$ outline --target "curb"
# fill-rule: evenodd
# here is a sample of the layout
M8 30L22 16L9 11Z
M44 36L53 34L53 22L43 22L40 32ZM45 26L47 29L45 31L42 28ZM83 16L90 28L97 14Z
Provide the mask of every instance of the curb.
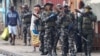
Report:
M21 55L14 53L8 51L2 50L0 48L0 54L2 54L8 56L24 56L22 55Z

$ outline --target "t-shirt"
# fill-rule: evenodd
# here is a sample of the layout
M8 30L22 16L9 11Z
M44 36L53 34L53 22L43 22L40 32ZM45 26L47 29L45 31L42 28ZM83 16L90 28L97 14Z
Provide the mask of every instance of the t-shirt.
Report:
M7 14L6 23L6 25L16 26L17 24L17 20L19 20L19 16L17 12L15 11L11 12L10 10Z

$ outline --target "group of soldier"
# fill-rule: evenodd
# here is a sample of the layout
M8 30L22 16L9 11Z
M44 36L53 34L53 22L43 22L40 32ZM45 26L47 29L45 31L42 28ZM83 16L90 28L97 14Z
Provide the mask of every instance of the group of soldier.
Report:
M92 8L89 6L84 6L84 4L85 3L81 2L79 8L81 10L75 9L75 13L74 13L70 11L70 7L67 5L61 6L63 5L58 4L54 7L55 6L51 3L47 3L43 6L37 5L34 6L34 10L33 14L28 8L27 10L27 5L22 7L24 9L25 9L22 13L21 17L25 19L24 20L22 19L23 24L24 26L23 30L24 36L24 42L26 46L27 44L27 36L30 37L30 32L29 28L30 30L30 25L33 25L30 23L34 23L35 24L35 28L39 33L40 45L40 49L39 49L41 53L41 55L56 56L57 56L56 48L57 46L58 41L60 40L61 44L62 56L66 56L68 55L72 56L76 56L78 45L80 40L82 43L82 51L84 51L85 55L86 56L91 56L93 36L95 34L93 34L94 32L93 25L96 21L96 17L92 11L91 12ZM76 40L79 35L79 38L81 39ZM31 38L28 38L30 44L30 42ZM34 16L32 19L31 17L31 13L33 17ZM33 18L34 20L33 22L32 20ZM31 19L30 21L29 18L31 18ZM10 20L12 21L14 19ZM30 13L25 13L28 12ZM14 17L10 17L12 18ZM9 22L11 23L13 22ZM28 32L29 34L27 34ZM26 15L28 16L25 16Z
M39 19L36 19L34 23L37 24L38 24L37 30L38 28L40 41L41 42L40 47L41 55L56 56L57 56L56 47L59 39L61 43L62 56L67 56L68 53L71 56L76 56L78 45L77 47L77 43L78 39L76 42L77 35L79 35L81 39L78 41L82 40L83 48L83 50L85 54L85 56L91 56L91 55L93 36L94 31L93 27L93 23L96 22L96 17L91 10L92 8L89 6L84 7L84 4L81 4L80 9L82 8L85 10L83 11L75 9L76 13L76 15L70 11L70 7L67 5L63 6L59 4L56 7L54 11L53 8L54 8L52 3L47 3L43 6L45 7L40 7L41 6L37 5L34 7L39 7L40 9L42 12L40 12L40 16L38 16L34 15Z

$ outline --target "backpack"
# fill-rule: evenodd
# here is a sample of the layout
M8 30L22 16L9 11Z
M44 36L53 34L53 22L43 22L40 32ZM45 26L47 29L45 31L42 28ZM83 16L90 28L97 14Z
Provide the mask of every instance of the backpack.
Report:
M70 23L72 23L72 14L70 12L69 14L64 14L66 15L62 18L61 23L62 21L62 27L69 26Z

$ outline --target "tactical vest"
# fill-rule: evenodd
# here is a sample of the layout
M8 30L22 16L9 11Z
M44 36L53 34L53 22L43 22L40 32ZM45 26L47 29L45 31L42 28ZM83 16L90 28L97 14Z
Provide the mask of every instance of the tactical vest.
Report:
M47 28L48 27L55 26L55 23L53 19L56 19L54 18L49 18L47 22L46 20L45 23L45 27ZM50 13L46 12L45 11L44 16L45 18L44 19L48 18L50 16L52 16L50 15L54 12L48 12ZM52 20L51 21L51 19L52 19Z
M87 17L83 17L83 23L82 28L85 29L89 30L93 28L91 27L93 27L91 18Z
M42 20L39 20L38 30L41 31L41 30L45 30L44 25L45 25L43 21L42 23Z
M69 24L72 22L72 18L71 13L67 14L64 14L66 15L62 18L62 22L61 27L65 27L70 25Z
M23 12L23 23L28 24L32 23L31 22L31 19L32 13L29 11L25 12Z

